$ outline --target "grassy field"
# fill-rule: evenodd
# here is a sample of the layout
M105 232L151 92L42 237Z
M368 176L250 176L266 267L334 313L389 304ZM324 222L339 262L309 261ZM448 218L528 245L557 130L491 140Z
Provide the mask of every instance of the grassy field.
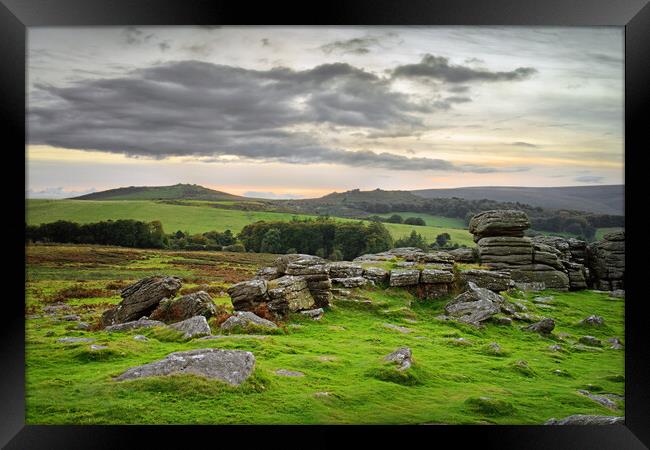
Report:
M611 336L623 337L624 300L589 291L540 294L553 296L552 307L544 309L532 302L533 293L515 299L532 313L555 318L557 324L553 337L546 338L520 330L518 326L488 325L482 330L436 319L447 300L419 301L402 289L357 291L357 295L372 303L336 301L320 321L291 316L279 334L182 342L154 329L131 334L73 330L74 322L65 322L44 314L42 306L63 301L86 322L94 323L105 309L119 301L119 288L149 274L162 273L184 277L184 292L203 284L218 304L231 305L225 289L274 259L274 255L213 252L176 252L89 246L39 245L27 247L26 324L26 423L31 424L317 424L407 424L430 423L457 424L540 424L550 418L579 414L623 415L622 402L612 411L578 393L581 388L595 393L624 395L624 352L604 347L582 352L572 347L580 336L593 335L604 341ZM189 375L116 382L111 379L130 367L160 359L171 352L206 347L249 350L256 356L255 375L237 388ZM382 357L403 345L412 348L415 365L400 377L383 365ZM62 344L55 341L64 336L92 337L109 349L91 352L88 344ZM603 328L585 329L577 323L591 314L603 316L606 324ZM285 378L274 374L278 368L304 372L305 377ZM405 334L386 327L386 323L409 328ZM132 334L148 334L149 341L135 341ZM494 354L488 344L496 341L503 350ZM562 345L562 352L548 351L552 344Z
M205 202L194 202L196 206L177 205L152 201L133 201L125 200L113 201L45 200L29 199L27 203L27 224L34 225L61 220L66 220L82 223L87 223L105 220L131 219L145 221L160 220L167 234L177 230L199 233L213 230L220 231L230 230L237 233L247 224L261 220L271 221L278 220L290 220L294 217L301 218L308 218L313 216L257 211L246 211L216 208ZM468 246L474 246L471 236L466 230L448 226L451 219L436 222L432 218L437 216L430 216L426 224L436 226L416 226L400 224L386 224L394 238L408 236L414 228L430 242L434 241L437 235L446 232L452 237L452 242ZM342 221L350 220L335 218Z
M412 212L392 212L394 213L378 214L378 216L387 218L395 214L400 215L404 219L411 217L423 218L427 226L431 226L440 227L460 229L466 230L467 227L462 219L458 218L452 218L424 213Z

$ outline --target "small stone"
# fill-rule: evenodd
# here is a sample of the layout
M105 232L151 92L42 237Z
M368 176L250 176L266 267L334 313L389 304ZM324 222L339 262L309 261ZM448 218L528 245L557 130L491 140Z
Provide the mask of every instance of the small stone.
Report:
M65 315L59 318L58 320L65 321L79 321L81 316L73 314L71 315Z
M97 339L91 338L71 337L66 337L64 338L57 339L58 344L59 343L75 343L88 342L92 342L96 340Z
M612 344L612 345L608 348L618 350L623 349L623 346L621 342L618 338L614 337L615 338L610 338L609 337L608 342Z
M150 339L143 335L136 335L132 338L135 340L140 341L147 341Z
M316 308L318 309L314 309L302 311L300 313L313 319L314 320L319 320L323 317L324 312L323 308Z
M537 332L544 335L547 335L551 333L555 326L555 321L549 318L545 318L540 321L532 324L523 328L523 330Z
M408 328L391 324L387 323L384 323L383 326L390 329L401 332L402 333L411 333L412 330Z
M582 320L581 323L582 325L591 326L600 326L604 325L604 319L600 316L594 315L592 315Z
M579 338L579 342L582 344L590 346L599 347L603 344L602 343L601 340L593 336L583 336Z
M204 316L195 316L191 318L180 322L169 325L169 329L170 328L184 333L183 338L191 338L203 336L212 334L206 319Z
M92 351L96 351L106 349L108 348L108 346L100 345L91 344L90 346L90 350Z
M548 347L548 349L555 352L559 352L563 351L563 350L562 346L557 344L553 344Z
M406 347L403 347L396 350L388 355L384 359L385 361L394 362L398 365L398 370L403 371L411 367L412 363L412 352L410 348Z
M79 322L75 327L75 329L79 330L83 330L85 331L90 329L90 325L88 323L84 322Z
M560 419L550 418L544 425L603 425L624 424L625 420L624 416L609 416L587 415L573 415Z
M297 371L292 371L283 369L275 370L275 374L280 376L291 377L303 377L304 373Z
M582 395L583 395L600 404L610 409L616 409L618 408L616 403L608 398L602 395L591 394L590 391L582 390L577 391Z
M542 297L537 296L539 297L535 297L531 300L535 303L545 304L549 304L553 302L554 298L555 297L550 296Z
M324 397L328 397L332 394L330 392L325 391L321 392L317 392L313 395L318 398Z

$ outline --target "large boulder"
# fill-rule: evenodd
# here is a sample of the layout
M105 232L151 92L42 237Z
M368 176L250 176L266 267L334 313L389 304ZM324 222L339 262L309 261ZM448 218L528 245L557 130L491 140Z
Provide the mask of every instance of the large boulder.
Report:
M419 284L420 275L420 271L416 269L392 269L390 273L389 283L391 287L412 286Z
M534 265L522 266L521 267L510 271L512 279L517 283L529 284L534 283L538 283L544 286L544 289L569 290L568 289L570 285L568 276L566 273L556 270L549 266L538 264L534 264Z
M517 210L492 210L482 212L472 217L469 223L469 232L474 235L475 242L483 237L494 236L512 236L521 237L524 235L524 231L530 227L530 221L525 212Z
M210 335L211 331L205 316L194 316L194 317L169 325L170 328L183 333L183 337L187 339L203 336Z
M304 266L321 265L327 263L324 259L316 256L305 254L289 254L287 255L283 255L277 258L271 265L277 269L277 274L281 276L289 273L287 271L289 265L294 264L293 270L297 270L297 266Z
M446 314L462 322L477 326L482 322L499 313L501 306L505 301L505 299L491 290L479 287L472 282L468 282L467 290L456 297L444 306Z
M216 312L216 306L210 295L204 291L197 292L188 294L176 299L163 299L155 310L150 314L150 319L155 320L160 320L166 322L175 322L185 320L197 316L204 316L206 319L212 317Z
M459 276L461 283L465 284L472 282L479 287L488 289L495 292L500 292L509 289L513 283L510 274L506 271L498 271L473 269L459 271Z
M251 312L245 311L238 311L221 324L220 329L224 331L230 331L235 329L239 329L243 331L249 331L254 330L257 328L268 330L277 329L277 325L273 322L266 319L262 318Z
M310 309L314 308L315 302L308 288L307 283L303 277L290 275L285 276L269 281L267 286L270 300L267 305L269 309L278 315L283 316L291 312Z
M319 257L308 255L299 255L300 258L292 258L286 265L284 271L285 275L298 276L303 277L307 284L309 291L317 306L322 307L329 306L332 297L329 271L329 267L326 260ZM285 255L289 257L295 255Z
M102 324L104 327L120 323L136 320L144 316L148 316L158 305L165 298L173 298L182 285L180 278L172 276L152 276L143 279L123 289L120 294L123 299L117 307L105 311L102 317Z
M543 335L549 335L555 327L555 321L549 318L545 318L522 329L529 331L536 332Z
M276 267L264 267L260 269L259 269L256 274L255 279L270 280L277 278L281 276L278 272L278 268Z
M347 288L352 288L363 287L374 283L368 279L360 276L355 277L347 278L332 278L332 283L336 286Z
M231 298L231 301L235 310L248 310L256 308L261 303L266 303L269 301L268 290L268 281L263 279L255 279L251 280L245 281L236 284L227 289L227 292Z
M225 350L210 348L206 349L198 349L172 353L162 360L131 368L117 377L116 381L121 381L147 377L177 374L191 374L220 380L235 386L241 384L253 373L255 365L255 357L251 352L238 350Z

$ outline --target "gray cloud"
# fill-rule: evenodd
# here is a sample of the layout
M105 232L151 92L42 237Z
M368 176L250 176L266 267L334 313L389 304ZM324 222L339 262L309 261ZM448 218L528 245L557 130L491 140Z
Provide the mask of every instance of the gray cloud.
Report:
M321 46L320 48L324 53L329 54L333 52L360 54L365 54L370 52L370 47L380 44L378 38L372 37L363 37L361 38L355 38L347 40L341 40L332 42Z
M30 189L25 193L28 198L58 199L68 198L87 194L91 193L96 192L96 188L90 188L92 189L78 191L72 190L67 190L62 187L50 187L40 190Z
M130 72L122 77L81 80L65 87L37 85L39 102L29 105L29 143L85 150L95 150L161 159L172 156L195 156L207 161L224 161L224 155L241 160L273 161L297 164L332 163L360 167L367 166L398 170L450 170L483 173L501 170L473 165L458 166L444 160L431 158L409 158L396 154L367 151L349 151L323 145L316 134L295 131L301 125L356 127L379 131L409 129L415 132L425 128L418 113L435 111L435 107L415 101L402 94L391 90L390 81L348 64L325 64L302 71L279 67L268 70L253 70L195 61L172 62ZM458 97L450 102L467 101Z
M244 197L256 198L273 199L301 199L306 197L298 194L284 193L278 194L271 192L248 191L243 194Z
M490 82L503 81L518 81L526 79L538 71L530 67L519 67L514 70L505 72L502 71L496 72L459 65L450 65L448 58L426 54L422 59L420 63L397 66L392 72L394 77L434 79L451 83L462 83L478 81L486 81Z
M589 175L585 175L583 176L579 176L574 178L573 180L577 182L586 183L597 183L601 182L606 178L602 176Z

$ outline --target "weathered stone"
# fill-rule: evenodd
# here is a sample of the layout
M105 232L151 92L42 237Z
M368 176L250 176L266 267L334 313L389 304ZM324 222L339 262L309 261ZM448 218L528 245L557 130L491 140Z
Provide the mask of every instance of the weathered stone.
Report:
M244 281L236 284L227 289L227 292L231 298L232 303L235 310L246 310L255 308L261 303L265 303L269 301L268 292L268 284L267 280L261 279L254 279L252 280Z
M602 290L607 290L624 289L625 263L625 235L624 231L605 234L602 240L592 243L587 246L587 265L589 269L591 284Z
M363 270L363 277L375 283L380 285L388 282L389 276L389 272L383 268L377 267L369 267Z
M139 341L146 341L150 340L145 336L143 335L136 335L132 337L134 338L132 339Z
M255 365L255 358L252 352L236 350L226 350L207 348L172 353L162 360L129 369L115 379L119 381L155 376L171 375L176 373L197 375L221 380L232 385L239 385L247 379L253 372Z
M548 347L548 349L554 352L559 352L563 351L563 349L561 345L557 344L553 344Z
M319 308L315 309L302 311L300 313L313 319L314 320L319 320L323 317L324 312L323 308Z
M221 324L220 329L224 331L230 331L238 328L244 331L256 328L269 329L277 329L277 325L273 322L266 319L262 318L251 312L245 311L238 311Z
M346 278L361 277L363 274L363 268L360 264L352 262L346 261L341 261L337 262L333 262L328 264L329 274L331 278Z
M545 318L540 321L532 324L523 328L524 330L529 331L537 332L544 335L549 335L555 327L555 321L549 318Z
M511 276L515 283L542 283L546 289L568 290L569 286L569 278L565 273L555 270L541 270L538 264L533 270L525 270L515 269L511 270Z
M389 283L391 287L407 286L411 286L419 284L420 275L420 271L416 269L392 269L390 273Z
M449 294L452 289L452 285L448 283L430 283L426 284L419 284L415 286L409 286L407 287L414 295L420 299L428 299L428 300L441 298Z
M624 416L611 416L589 415L573 415L560 419L550 418L544 425L613 425L617 424L624 425L625 421Z
M151 276L143 279L123 289L120 294L123 299L117 307L105 311L102 317L102 326L107 326L136 320L151 313L158 305L163 298L173 298L182 285L180 278L172 276Z
M578 390L578 393L585 396L607 408L612 409L617 409L617 404L606 396L602 395L593 394L588 391L584 390Z
M412 363L412 352L410 348L406 347L401 347L396 350L385 357L384 358L385 361L392 362L396 363L398 367L397 370L402 371L406 370L411 367Z
M255 278L258 279L266 280L268 281L273 279L278 278L281 276L278 272L278 268L276 267L263 267L257 271Z
M97 351L101 350L108 349L108 346L103 345L99 345L91 344L89 348L90 348L91 351Z
M141 328L146 328L160 326L166 326L162 321L149 320L145 318L141 318L141 319L134 321L127 322L119 324L112 325L105 328L105 331L112 332L128 331Z
M515 280L515 287L520 290L526 292L537 292L545 290L545 284L542 282L516 282Z
M79 322L74 328L78 330L82 330L85 331L90 330L90 324L89 324L85 322Z
M469 232L474 235L479 237L494 236L523 236L525 230L530 227L530 222L527 215L523 211L515 210L492 210L479 213L471 218L469 224Z
M97 339L92 338L72 337L64 337L66 338L61 338L56 340L56 342L61 343L73 343L92 342L96 340Z
M500 316L492 316L490 319L491 322L496 324L499 325L511 325L512 323L512 319L508 317Z
M452 283L454 280L454 276L451 272L444 270L432 269L428 269L426 268L421 271L420 278L420 283L427 284L448 283Z
M595 347L600 347L602 344L601 340L593 336L583 336L579 338L579 342L582 344Z
M618 289L611 291L609 295L611 296L609 297L620 298L625 298L625 290L619 289Z
M306 280L299 276L286 275L282 277L268 282L268 294L271 300L268 304L269 309L280 315L286 315L289 311L293 312L306 309L312 309L315 304L314 299L309 291Z
M604 319L600 316L594 315L592 315L582 320L581 323L582 325L599 327L600 326L604 325Z
M273 263L272 266L276 268L280 276L287 274L287 269L289 264L294 264L302 266L321 265L327 263L324 259L319 257L305 254L289 254L278 257Z
M495 292L507 291L513 284L510 274L506 271L497 271L473 269L465 270L459 272L460 281L464 284L472 282L479 287L485 288Z
M371 284L372 282L366 278L359 276L358 277L344 278L332 278L331 280L334 285L341 286L345 288L353 288L362 287Z
M445 305L445 311L449 316L453 317L462 322L474 325L478 325L483 321L500 312L500 305L504 302L504 298L497 294L487 289L478 287L474 282L469 282L466 291L462 293Z
M184 333L183 337L187 339L201 336L210 335L211 331L205 316L194 316L194 317L169 325L170 328Z
M58 320L63 321L78 321L82 318L78 315L74 314L69 314L71 315L65 315L61 316Z
M188 294L173 300L169 299L163 299L155 310L151 313L150 318L153 320L160 320L166 322L175 322L185 320L197 316L204 316L206 319L212 317L216 312L216 306L210 295L204 291L197 292Z
M467 263L475 263L478 259L478 254L476 249L474 248L461 247L456 249L450 250L447 253L453 257L456 262Z

